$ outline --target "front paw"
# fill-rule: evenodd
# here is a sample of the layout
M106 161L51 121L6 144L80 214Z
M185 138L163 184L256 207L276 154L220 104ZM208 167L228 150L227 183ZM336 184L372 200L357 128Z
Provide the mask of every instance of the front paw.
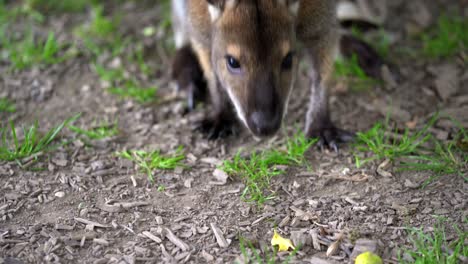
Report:
M214 140L227 137L233 135L238 135L238 129L237 123L233 120L228 118L216 117L210 117L203 120L196 124L195 130L202 132L206 138L210 140Z
M338 143L345 143L349 142L353 140L355 135L354 133L337 128L333 125L329 126L324 127L317 129L312 129L305 134L310 138L318 138L317 146L322 150L326 147L338 153Z

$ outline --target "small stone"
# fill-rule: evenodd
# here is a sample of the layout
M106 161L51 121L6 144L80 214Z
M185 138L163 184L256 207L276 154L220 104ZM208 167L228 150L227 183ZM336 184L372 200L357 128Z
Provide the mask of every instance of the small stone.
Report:
M392 225L394 221L394 218L391 216L390 215L387 219L386 225L387 224L388 225Z
M92 171L95 171L104 169L105 167L104 163L100 160L96 160L98 161L93 161L91 164Z
M61 191L57 192L54 194L54 195L59 198L63 198L65 196L65 192Z
M201 253L202 257L207 261L205 262L211 262L215 259L214 258L211 254L208 253L204 250L203 249Z
M83 217L87 216L89 211L87 208L85 208L80 211L80 216Z
M66 167L68 165L68 161L64 159L53 159L52 162L56 165L60 167Z
M227 173L219 169L215 169L215 172L214 170L213 175L218 183L222 184L226 184L227 182L228 177L229 177Z
M162 225L163 224L163 220L161 216L156 216L155 218L156 222L158 225Z
M174 173L180 175L184 172L184 168L179 166L174 169Z

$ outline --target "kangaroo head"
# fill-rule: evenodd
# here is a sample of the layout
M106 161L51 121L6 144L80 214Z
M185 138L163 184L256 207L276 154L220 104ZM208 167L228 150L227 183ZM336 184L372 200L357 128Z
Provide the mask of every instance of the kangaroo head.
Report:
M295 18L299 10L299 1L295 0L207 0L212 23L212 65L219 82L227 92L236 109L239 117L253 134L260 137L270 136L279 130L286 110L288 99L294 83L297 68L295 22Z

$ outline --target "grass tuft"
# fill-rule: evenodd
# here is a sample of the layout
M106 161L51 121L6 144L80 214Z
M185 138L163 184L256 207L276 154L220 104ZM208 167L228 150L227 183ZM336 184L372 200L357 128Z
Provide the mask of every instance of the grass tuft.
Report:
M26 34L22 40L14 40L8 37L5 32L2 33L6 36L1 40L2 48L6 51L7 57L11 63L11 67L20 70L28 68L34 65L47 65L56 64L66 60L67 57L59 55L61 49L62 49L55 36L54 32L49 32L47 39L45 41L37 40L34 36L33 32L30 29Z
M91 20L87 25L79 27L75 32L82 40L85 47L91 54L94 58L94 59L106 52L104 51L110 50L113 57L117 56L123 53L123 52L130 41L121 36L118 31L120 23L120 19L113 17L109 18L104 15L104 9L102 5L96 5L92 7Z
M356 54L353 54L351 58L348 59L344 58L338 59L335 63L335 69L334 73L336 78L343 78L347 80L350 84L352 91L356 92L365 91L374 85L379 83L379 81L372 78L368 76L360 66L358 62L358 58Z
M458 124L459 132L455 139L447 142L442 142L436 139L429 131L438 119L438 115L434 115L429 121L421 130L411 133L407 128L401 136L395 136L397 133L392 134L388 124L388 116L385 124L378 123L367 132L361 132L357 133L357 139L354 145L355 150L354 154L356 165L358 168L370 161L388 159L391 161L399 160L399 166L398 170L430 171L434 174L422 185L425 186L438 176L450 174L456 174L466 177L466 172L468 172L468 153L466 148L468 140L467 132ZM363 154L371 155L364 158ZM453 123L458 123L454 119Z
M61 0L27 0L25 4L27 8L37 10L46 14L53 13L72 13L83 12L89 6L94 2L98 1L84 0L65 1Z
M146 88L142 87L136 79L127 77L125 76L123 68L111 69L107 69L100 65L96 64L95 69L98 74L102 80L106 81L111 83L113 85L107 90L111 93L119 96L123 98L131 98L135 99L138 103L149 103L156 100L157 87L150 87Z
M9 113L13 113L16 112L16 108L13 102L10 101L6 98L0 98L0 113L5 112Z
M0 160L7 161L18 161L22 159L30 157L41 152L47 152L57 148L61 145L59 144L52 145L52 143L58 136L62 129L70 123L76 120L81 115L79 114L67 119L57 126L48 131L45 135L41 135L38 130L38 123L36 120L35 124L28 129L23 128L23 139L18 139L16 128L14 122L10 120L10 130L7 126L0 129L1 142L0 147Z
M456 227L454 227L458 234L458 237L454 239L449 243L446 236L446 229L444 225L445 221L443 220L439 220L434 229L433 234L425 233L422 229L412 228L408 230L410 234L410 239L413 245L411 249L402 249L406 256L404 260L401 256L399 262L405 264L413 263L422 264L442 263L448 264L463 263L463 257L466 261L468 254L468 247L466 246L467 232L460 230Z
M154 182L154 177L153 172L156 170L172 170L178 167L183 167L185 166L182 161L185 159L185 154L183 154L183 147L179 147L174 154L166 156L162 155L159 151L155 151L149 152L141 150L136 150L117 152L117 156L130 160L136 164L140 169L144 173L146 173L150 182Z
M232 160L225 160L220 169L231 175L239 176L246 186L242 193L241 197L248 202L256 202L262 204L267 201L274 198L274 194L270 188L270 184L272 177L285 173L281 166L297 165L301 165L305 163L304 154L316 141L315 139L311 140L307 139L302 133L297 133L286 142L286 150L267 150L260 153L252 152L248 158L242 157L239 151Z
M421 150L421 146L431 138L431 136L428 131L431 126L437 121L438 117L434 116L423 129L415 133L410 133L409 129L406 129L402 136L397 139L390 134L391 130L389 126L389 117L387 117L385 124L378 123L367 132L358 132L356 135L356 143L354 143L354 147L357 152L355 152L355 161L358 168L368 162L376 160L389 159L393 161L398 158L411 156L417 151ZM360 153L371 153L371 156L367 158L362 158Z
M390 52L390 48L391 40L389 34L382 28L380 28L375 36L370 37L366 36L366 34L361 31L356 27L353 27L351 31L352 35L357 38L367 43L373 47L377 52L378 54L384 58L387 58Z
M90 139L93 140L98 140L108 138L115 136L119 133L118 125L117 123L111 124L110 124L106 122L102 122L101 124L97 125L93 125L93 127L89 129L80 128L72 125L68 125L68 128L74 132L81 135L85 136Z
M433 58L447 58L456 55L457 53L468 49L468 21L465 17L442 15L438 20L436 27L434 31L423 35L422 39L424 43L423 52L426 56Z
M432 138L431 141L433 148L429 149L425 148L419 155L413 155L408 158L414 162L409 162L407 161L402 164L401 170L428 171L432 171L435 175L426 181L425 186L435 178L441 175L453 174L457 174L464 177L467 182L468 180L467 174L468 170L468 133L457 121L452 119L452 122L456 124L459 130L458 134L455 136L454 140L444 143Z

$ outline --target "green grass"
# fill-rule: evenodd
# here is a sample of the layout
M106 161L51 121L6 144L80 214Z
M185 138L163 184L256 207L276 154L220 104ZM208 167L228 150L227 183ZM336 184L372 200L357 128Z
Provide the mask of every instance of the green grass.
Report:
M123 68L112 69L108 69L100 65L96 64L95 69L98 74L102 80L110 82L112 86L107 90L112 94L118 95L123 98L131 98L135 100L140 103L148 103L152 102L156 100L157 87L142 87L136 79L125 76Z
M55 13L71 13L82 12L86 10L86 8L99 1L94 0L75 0L71 1L57 0L26 0L24 4L29 8L48 14L52 12Z
M242 237L239 238L240 248L243 257L244 263L272 264L276 264L278 263L285 264L289 263L292 259L297 253L300 247L296 247L289 255L284 261L277 261L277 254L278 252L275 246L271 249L267 247L262 250L257 249L250 241L245 241L247 240ZM243 264L237 262L235 264Z
M378 123L367 132L357 132L356 141L353 145L355 161L358 168L371 161L376 161L387 159L393 162L398 161L398 170L430 171L434 174L426 181L424 185L428 184L434 179L442 175L455 174L461 175L467 180L466 173L468 170L468 153L466 150L466 142L468 142L468 134L463 127L458 126L459 132L457 137L453 140L446 142L442 142L436 139L428 130L436 123L439 117L435 114L421 130L412 133L408 128L398 138L394 138L398 131L392 134L388 124L389 117L384 124Z
M351 31L352 35L357 38L367 43L373 48L377 51L378 54L384 58L387 58L390 52L390 43L391 45L390 37L386 31L382 28L379 29L377 34L371 38L366 36L366 34L365 34L357 28L353 27Z
M108 138L115 136L119 133L118 124L115 122L114 124L110 124L105 122L100 123L102 124L97 125L93 125L91 128L87 129L82 128L71 125L68 125L68 128L74 132L81 135L85 136L90 139L93 140L98 140Z
M239 151L232 160L225 160L220 169L231 175L239 176L246 186L243 191L241 197L248 202L255 202L261 205L268 200L273 199L274 195L270 187L272 177L279 175L285 172L277 166L283 165L287 166L292 165L302 165L305 163L304 154L317 140L307 140L302 133L297 133L286 142L286 150L267 150L260 153L252 152L249 157L243 157Z
M351 58L340 58L335 61L335 69L334 74L336 79L344 78L349 85L351 91L356 92L368 91L371 87L380 83L380 81L368 76L360 66L358 60L358 54L353 54ZM380 29L377 35L371 38L366 35L357 28L352 28L351 32L354 37L367 43L374 49L375 49L380 56L384 58L388 57L390 49L390 39L387 33L382 29Z
M16 112L16 107L13 102L10 101L6 98L0 98L0 113L5 112L9 113L13 113Z
M438 117L434 116L421 130L415 133L411 133L409 129L406 129L399 139L394 138L388 133L392 131L389 125L389 119L388 115L385 124L378 123L367 132L358 132L356 135L356 142L353 144L355 149L355 161L358 168L364 164L371 161L378 160L389 159L393 161L398 158L409 157L422 149L422 145L432 137L427 130L436 122ZM371 156L366 158L361 157L361 153L371 153ZM398 130L394 132L397 134Z
M28 68L34 65L49 65L59 63L67 59L67 55L61 56L60 52L62 48L55 36L54 32L49 32L47 39L45 40L36 39L32 31L30 29L21 40L15 40L6 36L1 41L2 48L7 51L7 58L11 63L11 67L20 70ZM6 33L2 32L5 36Z
M404 253L412 258L412 261L404 260L400 257L400 263L405 264L413 263L418 264L451 264L462 263L460 256L468 257L468 248L465 242L467 238L467 232L460 230L456 227L453 228L458 232L458 237L449 242L447 240L446 235L445 220L439 220L432 233L427 233L420 229L415 228L411 228L408 230L410 234L410 239L412 243L412 249L403 249Z
M128 60L134 63L138 66L139 71L146 75L146 76L150 75L153 71L149 65L145 62L144 57L144 49L143 45L139 44L137 44L134 50L130 54L128 57Z
M154 182L154 170L172 170L178 167L185 167L184 163L181 161L185 160L185 155L183 152L183 148L179 147L175 153L171 155L163 155L158 151L153 151L149 152L141 150L135 150L118 152L116 156L130 160L136 164L142 172L147 174L148 178L151 182Z
M341 58L335 61L335 69L334 73L336 78L344 78L348 82L350 87L352 91L356 92L365 91L374 85L379 83L379 81L369 77L359 65L357 55L353 54L351 58L347 59L348 58Z
M468 150L467 146L468 140L468 133L457 121L452 119L452 122L457 125L459 131L454 140L443 143L431 137L432 148L426 148L418 155L413 155L408 158L413 162L403 161L401 170L428 171L432 171L435 175L429 178L424 184L428 183L438 176L450 174L457 174L464 177L465 180L468 181L467 171L468 173Z
M0 129L1 142L0 147L0 160L7 161L18 161L22 159L30 157L41 152L47 152L57 148L61 144L51 144L58 136L62 129L70 123L76 120L80 116L75 114L75 116L67 119L59 125L54 127L43 135L38 130L38 123L36 120L35 124L27 129L23 128L24 139L20 139L17 137L15 125L13 121L9 121L10 128L6 126Z
M81 37L86 48L91 54L94 61L101 55L109 51L112 57L116 57L122 55L131 42L128 38L124 38L118 33L119 23L119 19L113 18L108 18L104 16L102 6L95 6L92 11L92 19L88 26L79 28L77 32ZM129 74L131 77L125 75L124 68L121 67L114 69L107 68L100 64L95 63L94 68L96 72L102 80L109 82L111 87L107 90L112 94L118 95L123 98L131 98L140 103L149 103L156 100L157 87L144 87L139 80L134 77L137 74ZM141 72L147 75L152 71L144 60L142 44L137 46L132 52L126 52L130 55L125 56L131 62L135 62Z
M102 5L96 5L92 7L91 21L86 25L78 27L75 31L76 35L81 38L85 47L95 59L109 49L113 57L122 54L126 47L130 42L129 40L124 38L119 34L118 30L120 26L120 19L116 17L109 18L104 15L104 9Z
M11 22L13 22L21 18L25 18L26 20L38 23L42 23L45 20L43 15L35 10L30 8L26 5L7 5L4 0L0 0L0 26L5 25Z
M458 16L441 15L434 30L428 33L423 34L422 38L423 44L424 42L423 51L424 55L434 58L446 58L451 57L462 51L466 51L468 48L468 19Z

